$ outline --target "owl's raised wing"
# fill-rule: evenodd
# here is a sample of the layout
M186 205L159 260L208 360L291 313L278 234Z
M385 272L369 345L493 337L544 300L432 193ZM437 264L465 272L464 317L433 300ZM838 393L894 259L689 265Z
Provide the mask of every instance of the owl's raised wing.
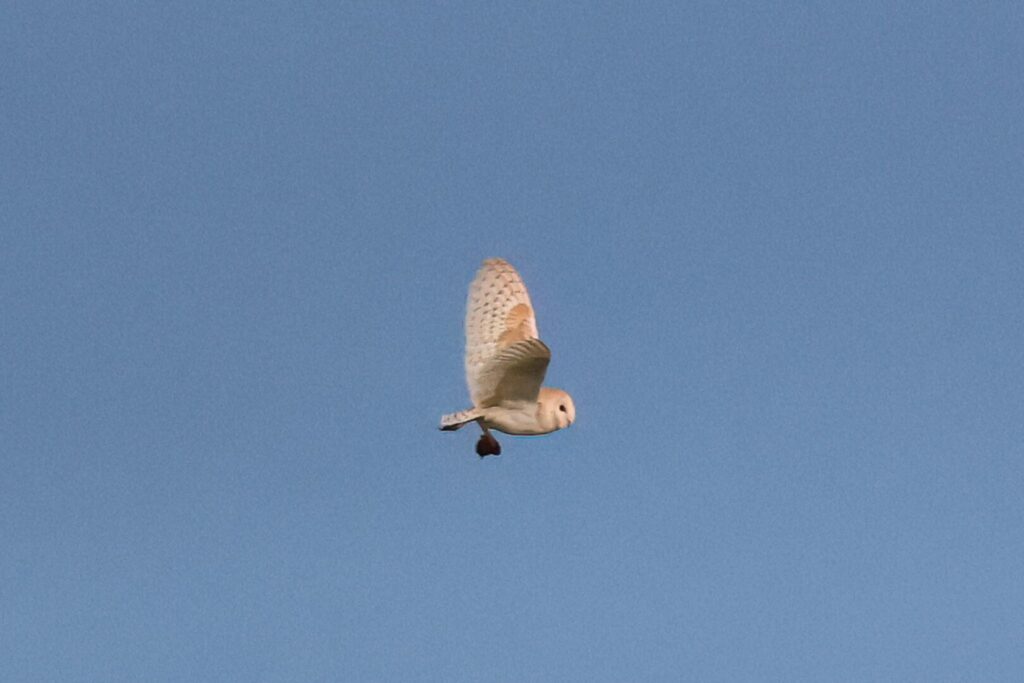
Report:
M470 395L476 407L488 407L506 401L535 401L550 359L550 351L539 339L534 313L525 285L516 270L503 259L487 259L483 264L470 287L467 304L465 365Z

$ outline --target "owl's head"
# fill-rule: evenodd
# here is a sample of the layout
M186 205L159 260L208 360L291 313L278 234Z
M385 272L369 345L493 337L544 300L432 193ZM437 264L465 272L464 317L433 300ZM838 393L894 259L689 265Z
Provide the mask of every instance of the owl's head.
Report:
M575 421L576 415L574 404L570 395L563 390L549 387L541 387L538 397L538 408L537 417L541 425L552 431L569 427Z

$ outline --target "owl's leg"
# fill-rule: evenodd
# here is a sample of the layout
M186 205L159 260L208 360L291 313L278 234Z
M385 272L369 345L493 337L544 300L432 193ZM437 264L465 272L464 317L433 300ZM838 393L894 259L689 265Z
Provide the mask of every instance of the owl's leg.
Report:
M476 452L481 458L490 455L501 455L501 449L500 445L496 438L492 435L489 429L481 423L480 425L483 431L483 433L476 445Z

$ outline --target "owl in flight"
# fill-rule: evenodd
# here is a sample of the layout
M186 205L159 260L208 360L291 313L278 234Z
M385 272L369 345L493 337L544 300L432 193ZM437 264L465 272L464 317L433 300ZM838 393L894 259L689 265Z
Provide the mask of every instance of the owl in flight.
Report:
M570 426L575 421L575 409L571 396L563 390L541 386L551 357L550 349L539 339L534 312L525 286L517 271L506 261L497 258L486 260L470 285L465 326L466 341L465 370L473 408L441 417L440 430L454 431L471 422L477 422L484 431L476 446L478 456L500 455L501 448L491 429L514 435L542 435Z

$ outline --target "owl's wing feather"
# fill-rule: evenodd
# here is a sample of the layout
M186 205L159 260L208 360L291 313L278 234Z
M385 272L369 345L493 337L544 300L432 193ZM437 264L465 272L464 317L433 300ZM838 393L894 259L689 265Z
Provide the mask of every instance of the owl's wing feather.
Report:
M534 338L517 342L504 349L486 365L478 376L478 388L481 392L478 407L487 407L509 402L536 402L551 356L549 348L539 339Z
M537 340L538 334L534 312L526 287L516 270L503 259L487 259L482 265L470 287L467 303L466 326L466 354L465 361L467 381L474 404L479 406L485 403L492 405L501 400L498 389L504 376L517 377L521 371L510 369L521 363L536 366L543 355L536 346L530 346L530 353L522 357L501 357L502 352L523 341ZM541 342L546 354L539 372L538 386L543 379L550 353ZM517 386L513 394L520 395L523 388L517 380L510 380Z

